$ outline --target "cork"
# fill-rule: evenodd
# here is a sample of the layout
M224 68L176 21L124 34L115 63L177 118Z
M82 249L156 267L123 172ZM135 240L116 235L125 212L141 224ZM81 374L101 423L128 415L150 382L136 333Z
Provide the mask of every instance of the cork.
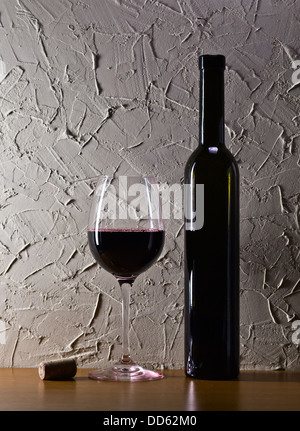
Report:
M39 375L42 380L65 380L70 379L76 375L77 369L76 360L72 359L62 359L50 361L45 361L40 363L38 371Z

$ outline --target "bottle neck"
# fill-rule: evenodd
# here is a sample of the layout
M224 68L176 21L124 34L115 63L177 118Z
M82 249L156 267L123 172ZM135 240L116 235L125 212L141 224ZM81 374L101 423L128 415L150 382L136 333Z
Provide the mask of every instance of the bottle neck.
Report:
M199 118L200 122L200 132L199 136L200 140L199 144L206 147L220 147L225 145L224 138L224 70L221 68L210 68L208 69L200 69L200 114Z

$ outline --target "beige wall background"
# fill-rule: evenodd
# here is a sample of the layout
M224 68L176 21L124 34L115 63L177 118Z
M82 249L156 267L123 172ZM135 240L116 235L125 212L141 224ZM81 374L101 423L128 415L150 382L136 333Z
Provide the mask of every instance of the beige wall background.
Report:
M226 142L239 163L241 175L241 367L247 369L290 369L299 366L298 323L300 316L299 224L299 156L300 130L298 70L300 62L300 10L298 1L286 0L221 1L171 0L1 0L0 7L0 199L0 366L34 367L42 360L75 356L79 366L97 367L120 357L121 296L115 279L95 264L87 245L87 214L98 174L153 173L162 183L181 183L186 160L198 144L198 56L203 53L224 54L227 60L226 79ZM172 218L166 225L167 237L164 251L157 264L137 279L131 298L131 348L133 357L147 366L171 368L183 367L183 222Z

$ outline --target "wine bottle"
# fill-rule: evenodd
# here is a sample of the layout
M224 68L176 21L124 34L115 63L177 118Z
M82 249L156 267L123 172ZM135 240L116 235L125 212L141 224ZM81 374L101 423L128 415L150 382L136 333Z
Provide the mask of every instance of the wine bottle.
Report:
M231 152L226 148L224 140L224 81L225 57L221 55L203 55L199 57L200 81L199 144L187 162L185 169L185 227L184 231L185 273L185 372L187 376L202 379L236 379L239 374L239 175L238 166Z

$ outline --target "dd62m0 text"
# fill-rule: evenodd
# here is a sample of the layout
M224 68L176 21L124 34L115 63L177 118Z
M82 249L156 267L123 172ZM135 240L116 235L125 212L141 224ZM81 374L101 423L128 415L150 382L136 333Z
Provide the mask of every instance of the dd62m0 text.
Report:
M150 426L156 425L157 426L165 425L166 426L192 426L196 425L197 419L196 421L196 416L187 416L169 415L165 416L159 415L153 416L149 415L147 418L147 425Z

